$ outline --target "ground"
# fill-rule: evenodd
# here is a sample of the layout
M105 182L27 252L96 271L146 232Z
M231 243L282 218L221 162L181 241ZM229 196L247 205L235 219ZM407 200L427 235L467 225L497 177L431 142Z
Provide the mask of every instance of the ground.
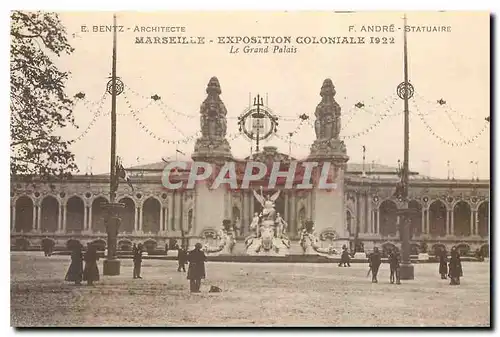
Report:
M207 279L202 282L202 294L189 294L186 274L177 272L176 261L144 260L143 265L143 280L132 280L132 260L122 260L121 276L103 277L95 287L77 286L63 282L70 261L68 256L43 257L43 253L11 253L11 326L267 326L490 326L490 302L489 263L463 263L464 277L460 286L449 286L447 281L439 279L437 264L415 264L416 279L399 285L389 285L388 264L381 265L378 284L372 284L367 276L367 264L353 264L351 268L340 268L334 264L234 263L207 262ZM223 289L222 293L207 293L211 284ZM102 274L102 260L99 267Z

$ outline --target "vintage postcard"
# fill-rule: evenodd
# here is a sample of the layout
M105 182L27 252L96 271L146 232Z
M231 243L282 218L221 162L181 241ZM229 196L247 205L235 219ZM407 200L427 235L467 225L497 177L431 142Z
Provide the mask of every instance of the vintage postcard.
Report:
M261 12L72 12L12 11L10 31L10 189L11 325L15 327L219 326L422 327L490 327L490 16L489 12Z

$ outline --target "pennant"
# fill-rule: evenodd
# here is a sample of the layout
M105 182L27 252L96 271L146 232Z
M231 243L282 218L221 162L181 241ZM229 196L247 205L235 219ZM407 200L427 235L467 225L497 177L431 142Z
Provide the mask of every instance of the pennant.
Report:
M117 157L116 170L116 172L117 178L121 178L125 180L132 190L133 192L134 190L130 176L126 170L124 168L119 157ZM117 179L117 187L118 185L119 181Z

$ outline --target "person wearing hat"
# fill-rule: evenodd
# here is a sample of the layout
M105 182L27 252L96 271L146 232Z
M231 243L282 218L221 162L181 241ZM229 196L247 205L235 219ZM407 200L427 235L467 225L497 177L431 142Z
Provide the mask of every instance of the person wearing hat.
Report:
M343 264L343 267L350 267L350 258L348 250L346 245L343 245L342 250L343 250L341 256L340 262L338 266L341 267L342 267Z
M142 279L141 272L142 259L143 247L142 243L139 243L137 247L134 247L133 252L133 262L134 266L133 271L133 278L136 279Z
M452 247L451 252L451 256L449 261L448 276L450 277L451 281L450 280L450 285L460 285L460 277L463 276L462 266L461 264L460 255L456 247Z
M205 265L206 257L204 253L201 249L202 249L202 243L196 243L195 248L189 252L187 260L189 261L189 265L188 270L187 277L190 281L190 291L195 293L200 292L201 280L206 277L205 270Z

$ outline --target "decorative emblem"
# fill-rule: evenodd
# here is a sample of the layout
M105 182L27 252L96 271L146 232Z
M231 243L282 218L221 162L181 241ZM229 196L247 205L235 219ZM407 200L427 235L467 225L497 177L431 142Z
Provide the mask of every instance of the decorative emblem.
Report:
M118 78L116 78L115 88L116 92L116 95L120 95L124 90L124 83ZM107 89L106 87L107 92L111 95L113 94L112 81L113 80L109 80L107 84Z
M453 198L452 197L448 197L447 200L449 203L453 202Z
M320 240L322 241L331 240L333 241L338 239L338 235L337 232L329 230L326 231L320 234Z
M377 202L379 200L378 196L374 196L373 199L374 202Z
M423 196L423 201L426 202L428 201L428 197L426 195L424 198Z
M39 192L35 192L34 195L36 195L34 196L38 198L40 195L40 193Z
M399 84L397 88L397 95L402 99L409 99L413 97L414 93L414 88L412 84L408 82L403 82Z
M476 203L477 202L477 198L475 197L473 197L472 200L472 202Z
M61 198L64 198L66 194L64 193L66 192L61 192L60 195Z
M92 194L89 192L88 191L85 195L86 198L90 198Z
M246 109L238 118L239 130L249 139L253 141L258 139L260 140L264 140L268 138L273 134L277 132L278 118L272 112L270 108L264 106L263 99L258 95L254 100L254 105L251 107Z
M166 199L167 198L167 194L165 193L164 193L161 195L162 199Z
M137 193L136 196L139 200L142 196L140 193Z

